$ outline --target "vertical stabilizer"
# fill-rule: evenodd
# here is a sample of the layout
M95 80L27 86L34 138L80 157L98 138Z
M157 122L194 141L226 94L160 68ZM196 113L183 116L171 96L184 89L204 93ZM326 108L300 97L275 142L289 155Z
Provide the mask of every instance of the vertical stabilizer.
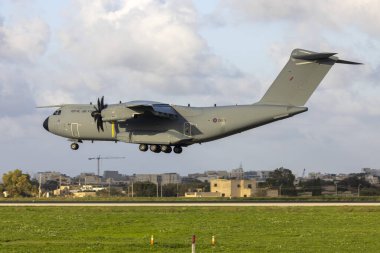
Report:
M263 104L277 104L282 105L303 106L307 101L330 69L335 63L352 64L361 64L359 63L341 60L337 57L333 55L337 53L318 53L301 49L294 49L291 54L290 59L263 97L259 102Z

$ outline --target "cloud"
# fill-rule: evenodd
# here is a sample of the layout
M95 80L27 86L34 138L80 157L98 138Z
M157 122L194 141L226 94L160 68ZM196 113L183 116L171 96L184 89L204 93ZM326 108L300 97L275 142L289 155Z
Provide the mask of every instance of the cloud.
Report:
M365 0L361 1L349 0L342 3L338 0L307 1L297 0L282 2L272 0L268 1L264 0L252 1L247 0L237 1L228 0L222 2L221 5L225 11L229 12L234 19L243 19L260 22L284 22L292 24L293 29L306 29L310 30L331 28L331 30L348 29L355 28L379 37L380 32L376 25L380 22L380 18L377 12L380 7L380 3L375 0Z
M225 63L221 58L213 54L206 42L198 33L198 15L191 1L160 1L147 0L143 1L99 1L95 2L79 1L74 2L72 8L80 10L76 13L70 14L71 24L64 29L60 34L62 49L71 63L75 62L83 76L92 77L88 80L83 79L83 84L94 91L107 90L109 86L130 97L131 92L142 98L146 93L153 92L159 95L192 96L201 96L205 94L219 94L221 84L225 89L228 82L232 85L244 86L250 79L233 66Z
M45 52L49 42L50 34L49 26L45 22L38 18L31 19L25 20L12 24L8 24L5 22L0 22L0 62L15 63L15 64L26 63L30 63L35 61Z
M33 84L29 78L31 72L33 72L38 61L45 52L49 43L50 35L50 31L48 25L40 19L36 18L9 23L2 17L0 24L0 116L18 116L30 113L35 105L32 89Z

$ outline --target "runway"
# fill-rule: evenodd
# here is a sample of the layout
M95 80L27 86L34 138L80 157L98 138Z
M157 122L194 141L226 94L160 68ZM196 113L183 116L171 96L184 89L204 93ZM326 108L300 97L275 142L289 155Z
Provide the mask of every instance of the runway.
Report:
M372 206L376 206L380 207L380 202L121 202L123 203L117 202L0 202L0 207L73 207L331 207L354 206L360 206L365 207Z

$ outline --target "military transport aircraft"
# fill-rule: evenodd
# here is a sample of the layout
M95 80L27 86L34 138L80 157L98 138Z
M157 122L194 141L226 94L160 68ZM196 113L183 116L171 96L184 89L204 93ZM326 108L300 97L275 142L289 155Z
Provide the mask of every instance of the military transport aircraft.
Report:
M172 150L178 154L182 152L182 148L197 143L201 143L215 140L280 120L305 112L309 109L304 105L327 73L335 63L352 64L362 64L355 62L341 60L332 53L318 53L301 49L294 49L288 62L260 101L256 103L247 105L218 106L210 107L198 107L182 106L150 101L136 101L106 105L103 97L98 100L96 105L88 104L66 104L46 107L60 107L43 122L43 128L52 133L67 138L72 142L71 149L76 150L83 141L117 141L139 144L140 151L146 151L170 153Z

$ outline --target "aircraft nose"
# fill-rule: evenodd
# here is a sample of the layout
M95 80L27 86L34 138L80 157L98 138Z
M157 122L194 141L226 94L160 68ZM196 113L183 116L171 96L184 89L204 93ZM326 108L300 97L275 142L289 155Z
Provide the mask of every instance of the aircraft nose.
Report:
M49 117L47 117L43 123L43 127L48 131L49 131L48 123L49 119Z

